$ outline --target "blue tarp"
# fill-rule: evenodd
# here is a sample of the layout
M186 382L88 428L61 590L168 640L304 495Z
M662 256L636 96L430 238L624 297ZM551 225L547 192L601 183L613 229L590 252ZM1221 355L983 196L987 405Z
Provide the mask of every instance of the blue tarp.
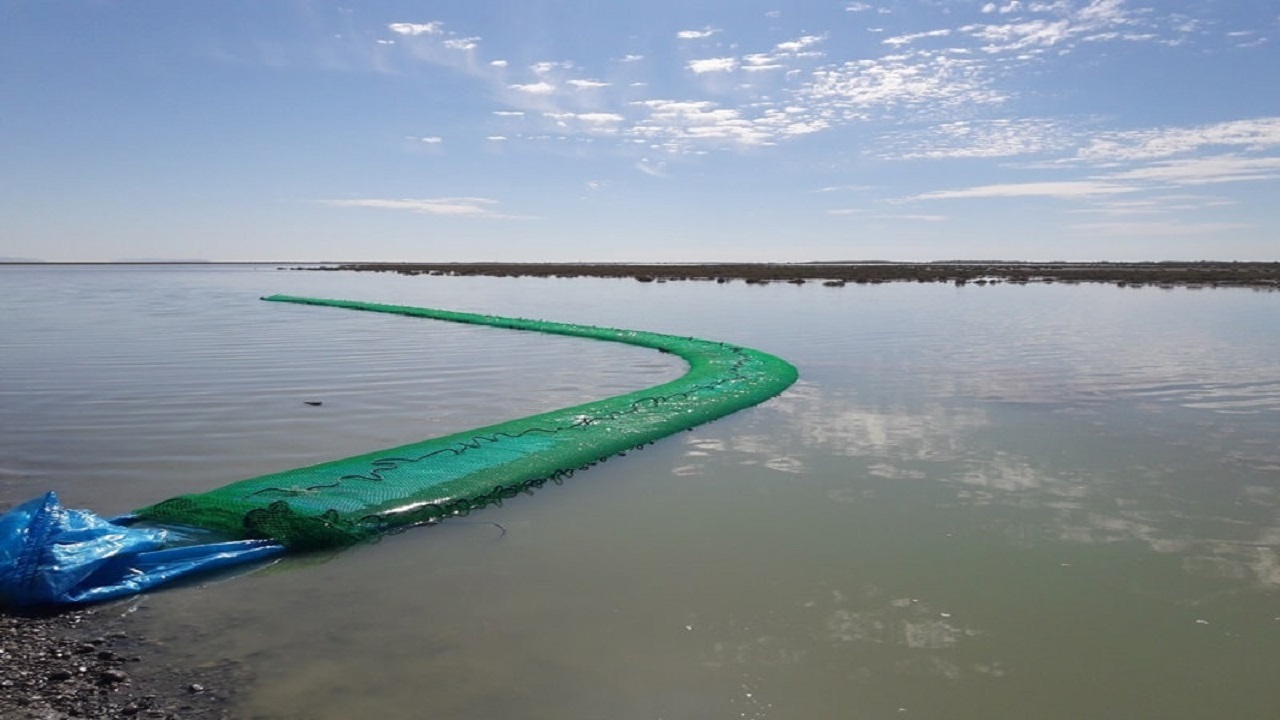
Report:
M158 527L130 527L103 519L89 511L63 508L53 491L20 505L0 517L0 607L91 603L134 594L190 575L266 559L283 553L283 547L269 540L245 540L181 545L181 535Z

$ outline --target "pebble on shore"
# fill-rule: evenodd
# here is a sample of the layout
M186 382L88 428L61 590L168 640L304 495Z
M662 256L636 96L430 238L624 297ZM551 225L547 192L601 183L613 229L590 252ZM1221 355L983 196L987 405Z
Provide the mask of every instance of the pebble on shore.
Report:
M223 694L207 691L205 686L166 668L158 668L146 662L146 641L122 630L120 623L89 609L48 614L13 615L0 613L0 717L9 720L63 720L67 718L161 718L168 720L230 719ZM200 687L198 694L188 689Z

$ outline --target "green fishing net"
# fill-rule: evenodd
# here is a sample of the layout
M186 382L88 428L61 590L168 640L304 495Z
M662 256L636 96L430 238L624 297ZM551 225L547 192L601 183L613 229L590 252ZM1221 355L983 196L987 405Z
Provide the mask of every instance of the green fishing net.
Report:
M297 550L346 545L393 530L461 514L564 477L604 459L761 402L780 393L795 381L798 373L789 363L766 353L719 342L645 332L390 305L276 295L265 300L398 314L421 318L598 339L646 347L680 356L690 367L679 379L642 390L416 443L244 480L205 493L182 495L136 511L141 518L164 524L198 527L241 538L270 538Z

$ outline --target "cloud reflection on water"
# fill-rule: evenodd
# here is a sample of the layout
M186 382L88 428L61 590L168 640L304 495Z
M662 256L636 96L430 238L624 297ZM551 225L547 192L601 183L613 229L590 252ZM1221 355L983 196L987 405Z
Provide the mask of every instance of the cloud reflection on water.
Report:
M999 402L941 398L936 395L893 397L803 380L786 393L757 410L761 417L731 436L690 438L680 474L697 475L711 462L758 466L820 482L827 501L853 503L921 484L949 491L929 496L940 510L983 510L989 527L1002 528L1008 542L1027 547L1056 542L1094 545L1137 542L1158 553L1182 555L1185 571L1197 575L1280 588L1280 490L1273 484L1280 457L1251 424L1250 415L1226 415L1195 403L1205 386L1188 387L1183 395L1155 409L1142 395L1107 399L1088 392L1086 404L1057 405L1040 412L1010 411L1006 396Z

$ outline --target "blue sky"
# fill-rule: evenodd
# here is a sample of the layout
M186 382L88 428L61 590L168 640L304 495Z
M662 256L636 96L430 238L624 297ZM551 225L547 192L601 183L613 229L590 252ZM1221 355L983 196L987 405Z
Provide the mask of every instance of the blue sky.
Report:
M744 261L1002 259L1053 260L1280 259L1280 4L1272 0L1081 0L677 1L541 0L401 2L79 2L3 0L0 17L0 256L63 261L111 259L521 261Z

